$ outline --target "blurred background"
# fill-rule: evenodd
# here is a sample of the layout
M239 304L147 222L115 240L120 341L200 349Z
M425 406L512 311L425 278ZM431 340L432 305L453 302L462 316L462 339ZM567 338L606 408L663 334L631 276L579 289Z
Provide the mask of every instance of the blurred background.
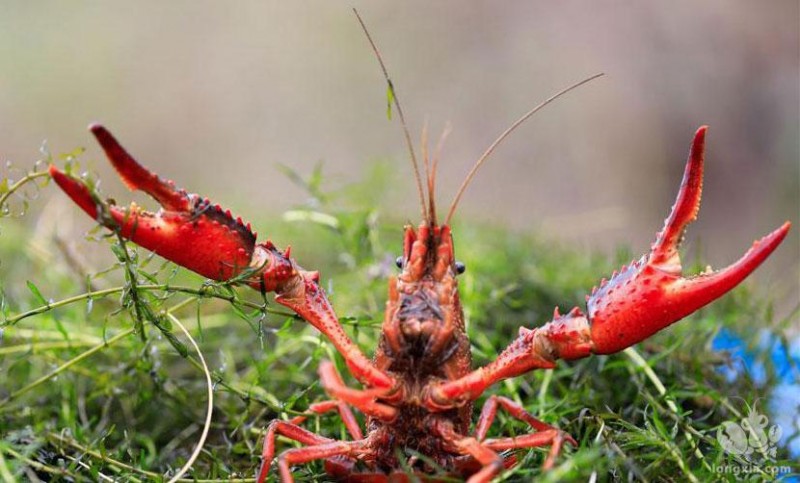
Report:
M503 129L528 109L561 88L599 71L607 75L572 93L535 116L502 145L469 189L458 212L461 222L488 221L589 250L611 251L625 243L636 253L645 252L673 202L692 135L699 125L710 124L704 202L699 221L691 228L684 253L687 261L701 259L716 268L732 262L757 238L790 219L796 224L788 240L757 275L761 292L777 301L782 318L800 303L800 26L797 1L746 2L681 0L669 2L471 2L469 8L457 1L384 3L355 2L383 53L415 139L427 118L433 144L448 122L452 127L441 161L439 204L445 209L472 163ZM113 176L85 128L90 121L104 122L143 163L190 190L221 202L246 219L267 220L304 201L307 194L287 180L277 166L284 163L305 176L322 161L327 185L337 188L364 177L368 168L381 161L392 167L392 189L373 202L382 208L383 219L419 221L416 194L399 124L386 117L386 88L376 61L347 3L331 2L178 2L83 3L79 4L7 2L0 6L0 158L25 171L39 158L42 141L55 156L85 146L82 165L101 176L103 192L122 201L132 198ZM71 207L58 217L61 224L83 216ZM66 206L66 198L52 190L44 191L56 206ZM73 232L78 239L90 222ZM282 245L290 241L270 232Z

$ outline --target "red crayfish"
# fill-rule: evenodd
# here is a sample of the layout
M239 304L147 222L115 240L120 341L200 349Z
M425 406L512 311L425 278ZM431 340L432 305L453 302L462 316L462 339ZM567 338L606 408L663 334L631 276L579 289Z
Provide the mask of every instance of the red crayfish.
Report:
M492 395L485 404L472 431L473 402L493 383L541 368L553 368L558 361L615 353L647 338L727 293L759 266L784 239L790 227L789 221L753 244L740 260L720 271L683 277L678 247L686 227L697 217L701 197L706 127L701 127L694 136L678 197L648 254L605 279L586 298L586 310L576 307L562 316L556 308L552 321L534 328L520 327L518 336L492 363L474 370L458 290L458 277L465 266L456 260L449 220L471 172L443 224L438 223L434 198L435 162L431 169L426 154L427 196L415 165L423 215L418 227L406 226L401 257L396 260L401 273L390 279L381 339L372 359L368 358L344 331L319 282L319 272L302 269L287 250L280 250L270 242L258 243L251 227L210 201L180 189L139 165L104 127L96 125L89 127L127 187L145 191L163 207L154 214L132 204L129 208L102 206L83 183L51 165L50 176L84 211L133 242L199 274L215 280L226 280L250 270L252 275L244 282L257 290L276 293L275 302L288 307L326 336L341 354L353 376L365 387L358 389L346 386L330 361L322 362L319 371L321 383L331 399L311 405L308 415L338 411L353 441L339 441L316 434L300 426L306 416L270 422L266 432L258 481L265 481L276 454L276 436L281 435L304 445L283 451L276 458L282 482L292 481L291 466L322 458L331 477L349 481L402 481L401 467L423 474L430 468L417 457L400 461L403 449L412 449L451 473L465 476L473 483L489 481L515 462L514 456L506 456L505 450L550 446L544 467L552 467L564 443L577 444L569 434L535 418L511 399ZM531 433L522 436L487 438L487 433L499 409L530 425ZM365 435L351 408L367 416Z

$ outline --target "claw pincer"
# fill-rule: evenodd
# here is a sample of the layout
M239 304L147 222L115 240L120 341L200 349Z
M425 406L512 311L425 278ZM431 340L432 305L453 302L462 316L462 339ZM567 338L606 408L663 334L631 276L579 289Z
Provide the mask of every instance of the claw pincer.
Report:
M554 367L557 359L572 360L596 354L612 354L638 343L720 297L737 285L762 263L784 239L790 228L789 222L757 241L739 260L723 270L687 277L683 277L678 247L687 225L695 219L699 210L702 187L704 141L707 128L703 126L696 133L675 205L647 255L616 272L587 295L587 314L576 308L561 316L557 309L551 322L534 329L521 328L519 336L492 363L459 379L443 383L431 390L430 405L436 408L448 408L476 398L491 385L503 379L520 375L534 369Z
M256 235L249 226L209 200L176 188L173 183L162 179L139 164L102 125L94 124L89 127L124 183L132 190L142 190L160 203L161 209L154 213L142 209L133 203L127 208L105 204L82 182L52 166L48 169L52 178L70 198L95 220L112 230L117 230L121 236L173 262L213 280L223 281L247 274L243 282L257 290L277 293L275 301L292 309L321 332L329 336L336 347L344 354L348 365L359 380L380 387L392 386L393 382L387 375L377 370L343 331L325 293L318 283L318 272L303 270L290 256L290 250L280 251L269 241L256 244Z
M206 277L218 280L227 280L250 266L257 236L239 219L235 219L218 205L214 205L208 200L175 188L173 183L162 179L136 162L104 127L94 124L89 128L101 145L126 186L132 190L142 190L159 202L163 208L155 213L143 210L134 203L126 208L113 205L109 206L107 213L111 219L101 219L102 204L83 183L58 170L54 165L50 167L51 177L85 212L108 227L119 230L121 236L180 265L190 269Z
M124 183L130 190L142 190L156 200L162 208L154 213L142 209L133 202L126 209L112 204L107 207L81 182L51 166L49 170L52 178L87 214L109 228L118 231L121 236L175 263L214 280L228 280L249 269L253 269L253 276L245 282L254 288L266 291L276 291L301 273L289 257L289 250L281 252L269 241L256 245L256 234L239 218L234 218L230 212L204 198L175 187L173 182L164 180L138 163L102 125L94 124L90 128ZM313 280L314 272L307 272Z
M707 129L704 125L696 133L689 155L680 190L671 212L649 253L637 261L623 267L587 298L588 317L591 323L591 337L595 353L602 354L614 353L639 342L715 300L736 286L763 262L784 239L790 227L789 221L753 244L741 259L723 270L687 277L683 276L678 248L687 225L696 219L699 209L702 189L705 136Z

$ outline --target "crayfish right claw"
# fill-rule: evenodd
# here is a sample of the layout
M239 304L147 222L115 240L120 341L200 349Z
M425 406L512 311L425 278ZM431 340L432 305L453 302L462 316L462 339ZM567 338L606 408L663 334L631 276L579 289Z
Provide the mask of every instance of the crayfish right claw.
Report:
M704 165L705 136L707 131L707 126L701 126L696 133L691 148L678 195L669 216L665 221L665 226L658 234L656 240L652 246L649 261L652 265L661 267L664 271L680 273L681 265L678 250L687 226L696 219L699 212L702 192Z
M650 253L616 273L588 297L588 313L591 324L591 337L595 353L606 354L614 353L639 342L715 300L735 287L764 261L784 239L790 228L789 221L753 244L740 260L722 270L689 277L683 277L678 248L687 225L696 219L699 209L702 189L705 135L707 129L704 125L697 131L690 152L679 193L663 229L657 236Z

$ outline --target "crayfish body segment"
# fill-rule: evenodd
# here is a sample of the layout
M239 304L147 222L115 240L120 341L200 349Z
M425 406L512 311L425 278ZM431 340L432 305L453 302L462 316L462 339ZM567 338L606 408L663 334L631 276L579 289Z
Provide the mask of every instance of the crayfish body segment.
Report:
M293 310L330 339L364 389L348 388L330 362L324 361L320 368L321 383L332 399L311 405L309 415L338 411L353 441L338 441L315 434L299 426L307 416L299 416L290 421L273 421L266 432L258 481L264 481L275 456L275 439L278 434L305 445L278 454L277 467L284 482L292 481L290 466L323 458L332 477L353 481L397 481L402 467L422 473L430 469L418 458L398 459L403 450L414 450L452 473L464 475L473 483L486 482L516 462L514 456L501 456L505 450L551 446L543 467L552 467L564 443L577 444L568 434L538 420L509 398L491 396L471 433L472 404L491 384L538 368L553 368L558 359L572 360L595 354L612 354L643 340L728 292L760 265L784 239L790 227L788 222L753 244L741 259L722 271L683 278L677 247L687 225L697 217L702 186L705 126L696 133L677 200L649 253L619 271L588 295L586 312L576 308L535 329L521 328L518 337L491 363L473 371L456 276L464 270L455 260L451 227L436 224L434 206L418 228L406 227L400 275L391 279L380 341L373 360L368 359L344 331L319 282L319 273L302 269L289 254L268 242L258 244L251 228L207 200L188 194L139 165L101 125L90 127L128 188L144 190L163 206L156 214L132 205L126 209L100 203L83 183L50 166L51 177L89 215L137 244L204 276L221 281L247 273L244 283L258 290L276 292L276 301ZM530 426L531 434L510 438L486 438L488 430L499 409ZM350 408L356 408L367 416L367 432L364 436Z

